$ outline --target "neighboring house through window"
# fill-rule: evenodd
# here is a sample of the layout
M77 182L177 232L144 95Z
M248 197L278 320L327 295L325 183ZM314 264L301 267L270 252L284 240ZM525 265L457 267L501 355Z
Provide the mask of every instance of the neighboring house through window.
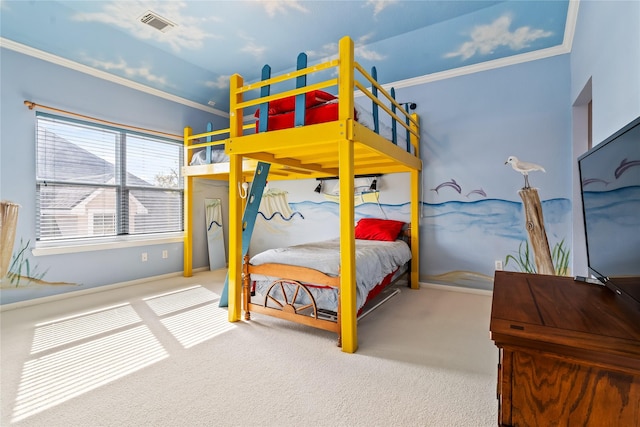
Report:
M162 233L183 231L183 181L179 172L182 164L183 148L179 142L151 135L40 113L37 116L36 137L37 146L36 184L37 204L36 227L37 240L62 243L74 240L128 236L147 236Z

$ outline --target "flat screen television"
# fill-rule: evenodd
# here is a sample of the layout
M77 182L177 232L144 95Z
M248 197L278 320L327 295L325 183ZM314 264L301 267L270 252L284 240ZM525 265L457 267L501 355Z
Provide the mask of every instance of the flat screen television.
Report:
M590 273L609 289L640 307L640 116L578 158L588 265Z

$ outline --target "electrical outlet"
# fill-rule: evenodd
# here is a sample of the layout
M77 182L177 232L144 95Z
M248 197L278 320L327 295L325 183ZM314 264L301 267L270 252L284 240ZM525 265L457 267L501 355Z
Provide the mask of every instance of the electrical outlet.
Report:
M503 265L502 260L495 260L495 269L496 271L503 270Z
M163 250L162 253L162 257L163 259L167 259L168 257L168 250Z
M142 262L146 262L148 259L148 254L145 252L144 251L141 255L141 260Z

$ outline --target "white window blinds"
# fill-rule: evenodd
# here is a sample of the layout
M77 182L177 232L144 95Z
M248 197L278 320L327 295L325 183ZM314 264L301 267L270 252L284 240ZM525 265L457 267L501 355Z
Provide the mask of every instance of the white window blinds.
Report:
M183 149L181 144L166 139L125 130L39 113L36 117L36 179L37 217L36 222L37 240L50 241L128 235L144 235L156 233L183 231L183 182L179 172L182 164Z

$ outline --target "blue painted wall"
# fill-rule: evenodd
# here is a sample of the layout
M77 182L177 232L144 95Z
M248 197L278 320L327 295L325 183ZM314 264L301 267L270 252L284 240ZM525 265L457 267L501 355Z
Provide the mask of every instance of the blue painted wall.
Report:
M581 1L571 56L571 95L570 99L573 111L573 147L572 156L573 178L573 237L574 271L576 275L588 275L577 166L577 158L588 149L586 132L587 120L586 101L592 101L592 116L593 144L596 145L640 115L640 1Z
M585 2L580 3L573 53L398 90L398 99L416 101L423 122L422 155L424 160L421 259L422 280L490 290L494 261L517 251L523 232L518 192L523 178L503 163L510 154L543 165L548 172L532 174L531 184L539 189L551 246L563 239L572 243L572 210L576 189L571 177L576 155L572 150L572 107L589 78L593 81L594 119L594 140L601 140L640 114L640 53L638 33L640 12L639 2ZM35 239L34 114L22 104L25 99L109 120L179 134L186 124L203 131L206 122L217 118L207 113L1 48L0 198L21 204L17 235L26 241ZM37 288L1 291L2 304L53 294L182 271L182 244L175 243L163 246L159 245L35 257L31 260L48 273L46 280L78 283L70 287L45 286ZM308 213L302 232L293 232L288 224L260 223L251 249L312 239L337 235L337 207L312 191L316 181L272 182L271 186L285 190L292 210ZM396 219L408 218L406 176L394 175L380 179L380 205L360 205L356 216L386 216ZM194 268L208 266L204 210L195 219ZM197 200L218 196L227 204L227 186L197 181ZM462 188L460 194L445 187L437 193L431 189L453 178ZM160 252L166 246L170 251L169 260L160 260ZM140 263L140 252L149 252L149 262ZM482 188L487 197L466 193Z
M581 1L571 57L571 100L573 104L588 80L592 79L593 109L593 139L595 144L603 140L640 115L640 1Z
M640 114L640 2L610 2L581 2L573 50L570 54L398 90L398 99L415 101L422 119L423 199L421 226L421 280L458 286L491 289L494 261L519 254L521 245L526 239L521 201L517 193L523 182L520 176L503 163L510 154L543 165L547 173L532 173L531 184L539 190L551 250L560 246L570 254L568 274L587 274L582 234L578 184L575 180L577 157L586 150L586 141L578 141L584 148L575 150L573 114L577 99L590 79L593 92L593 139L595 145ZM277 245L280 241L291 244L326 236L337 236L337 209L310 192L316 185L310 182L305 184L277 184L287 192L292 207L307 213L307 222L317 221L302 233L292 226L265 224L256 233L251 250ZM408 220L406 178L386 176L381 179L380 207L360 206L355 217L380 216ZM461 188L460 194L446 186L437 193L430 190L453 179ZM520 270L518 263L511 262L505 267L510 270ZM480 189L487 195L483 197L468 192Z
M491 289L495 260L505 261L508 254L518 254L520 244L527 240L522 205L518 192L524 185L523 176L504 164L510 155L543 165L547 172L531 173L531 185L538 188L543 207L547 232L551 247L562 242L570 252L571 230L570 149L569 56L563 55L398 90L398 99L416 102L421 121L421 156L423 160L420 276L422 281L485 289ZM324 236L338 236L337 206L313 192L315 181L289 183L276 182L271 185L287 191L291 209L302 213L285 224L277 217L259 222L252 243L252 251L315 239ZM359 205L355 217L370 216L409 220L408 176L399 174L379 178L380 204ZM459 186L445 186L435 191L440 184L453 181ZM519 270L513 263L506 268Z
M205 111L195 109L16 52L3 48L1 52L1 148L0 199L20 204L15 247L19 247L21 241L33 248L35 241L35 111L30 110L23 104L25 100L115 122L181 135L185 126L192 126L195 131L204 132L207 121L218 120L220 126L226 125L226 120ZM75 253L39 256L28 255L31 269L46 275L42 278L48 282L65 282L73 285L30 285L16 288L2 281L1 299L3 304L60 293L181 271L183 264L182 242ZM200 267L208 265L204 213L204 197L219 197L228 199L227 185L219 188L200 182L196 189L197 201L202 207L194 221L197 236L194 247L194 264ZM148 262L141 262L141 252L148 252ZM169 258L161 259L162 250L168 250Z

